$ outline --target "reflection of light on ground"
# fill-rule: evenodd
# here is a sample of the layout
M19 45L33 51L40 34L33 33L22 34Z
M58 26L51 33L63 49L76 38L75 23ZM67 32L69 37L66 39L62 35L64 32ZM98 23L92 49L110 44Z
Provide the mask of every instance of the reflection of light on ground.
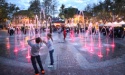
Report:
M9 39L7 36L6 40L8 41Z
M28 55L25 57L29 59L32 57Z
M102 54L98 54L98 55L101 59L103 56Z
M30 62L30 57L31 59L30 52L30 48L28 46L28 49L26 57L28 62Z
M10 44L8 42L6 45L7 49L10 49Z
M110 51L110 49L108 48L105 49L108 51Z
M110 45L113 47L115 47L115 44Z
M7 43L6 44L7 49L10 49L10 44L8 36L6 39Z
M18 52L18 48L16 47L15 46L14 52Z

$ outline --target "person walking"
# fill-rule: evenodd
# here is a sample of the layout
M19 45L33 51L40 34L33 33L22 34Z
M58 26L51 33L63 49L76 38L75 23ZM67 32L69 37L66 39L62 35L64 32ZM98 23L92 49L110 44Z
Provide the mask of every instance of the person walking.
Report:
M66 37L67 34L66 29L63 30L63 35L64 37L63 38L65 43L66 39L65 41Z
M41 45L40 47L41 38L39 37L37 38L28 40L27 42L29 43L27 44L31 46L31 59L32 65L35 71L35 75L39 75L39 71L38 70L37 65L38 62L40 69L41 67L41 73L44 74L45 72L43 68L42 63L41 61L39 51L40 53L40 49ZM30 41L35 40L36 44L35 44ZM36 63L36 62L37 62L37 63Z
M53 67L54 63L53 52L54 52L53 41L51 33L48 33L47 36L48 41L47 42L43 40L43 44L44 42L47 46L49 51L50 59L50 65L48 66L49 68Z
M58 38L60 44L62 41L62 28L60 26L57 31L58 33Z

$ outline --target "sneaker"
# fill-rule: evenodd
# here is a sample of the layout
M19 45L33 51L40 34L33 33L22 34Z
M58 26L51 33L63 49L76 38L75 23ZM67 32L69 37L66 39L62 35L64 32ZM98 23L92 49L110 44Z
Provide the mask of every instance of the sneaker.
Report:
M52 65L48 65L48 68L52 68L54 66Z
M38 73L34 75L39 75L39 73Z
M43 70L40 72L43 74L45 74L45 71Z

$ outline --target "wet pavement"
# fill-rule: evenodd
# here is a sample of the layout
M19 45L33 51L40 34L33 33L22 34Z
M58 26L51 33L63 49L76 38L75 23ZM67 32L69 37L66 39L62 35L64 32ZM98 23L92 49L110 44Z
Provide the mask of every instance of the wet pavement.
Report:
M53 33L54 45L55 50L54 53L54 59L55 63L54 64L54 68L49 68L47 67L49 63L49 57L47 49L45 45L43 43L43 46L40 52L41 58L44 68L46 72L45 75L125 75L125 39L121 39L115 38L114 39L108 38L102 35L100 37L97 35L90 36L85 36L85 34L75 35L70 35L69 33L66 39L66 42L62 42L62 40L58 39L58 35L57 33ZM0 33L0 75L34 75L34 71L31 64L30 59L30 47L28 46L26 41L30 38L34 37L33 35L29 34L25 35L21 34L17 34L15 35L9 36L5 30L1 30ZM46 33L42 33L40 36L44 39L46 39L45 37Z

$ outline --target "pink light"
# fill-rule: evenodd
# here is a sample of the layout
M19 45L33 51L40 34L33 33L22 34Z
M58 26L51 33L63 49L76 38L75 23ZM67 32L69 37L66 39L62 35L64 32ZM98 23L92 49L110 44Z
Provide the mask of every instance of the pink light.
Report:
M72 31L71 34L70 32L71 42L74 42L74 33Z
M98 55L101 59L103 56L102 54L98 54Z
M101 44L99 44L99 48L102 47Z
M28 55L25 57L29 59L32 57Z
M28 47L28 50L26 58L30 59L31 58L30 53L30 49Z
M101 52L101 49L99 53L98 52L98 57L102 58L103 56Z
M25 47L23 43L22 48L24 48Z
M91 46L90 53L93 53L94 50L92 48Z
M87 48L86 43L84 47Z
M110 45L113 47L115 47L115 44Z
M25 43L21 41L20 43L23 49L25 47L24 44Z
M108 51L111 49L107 48L105 49Z
M16 48L15 47L14 52L18 52L18 49Z
M10 49L10 44L8 44L6 45L7 49Z

